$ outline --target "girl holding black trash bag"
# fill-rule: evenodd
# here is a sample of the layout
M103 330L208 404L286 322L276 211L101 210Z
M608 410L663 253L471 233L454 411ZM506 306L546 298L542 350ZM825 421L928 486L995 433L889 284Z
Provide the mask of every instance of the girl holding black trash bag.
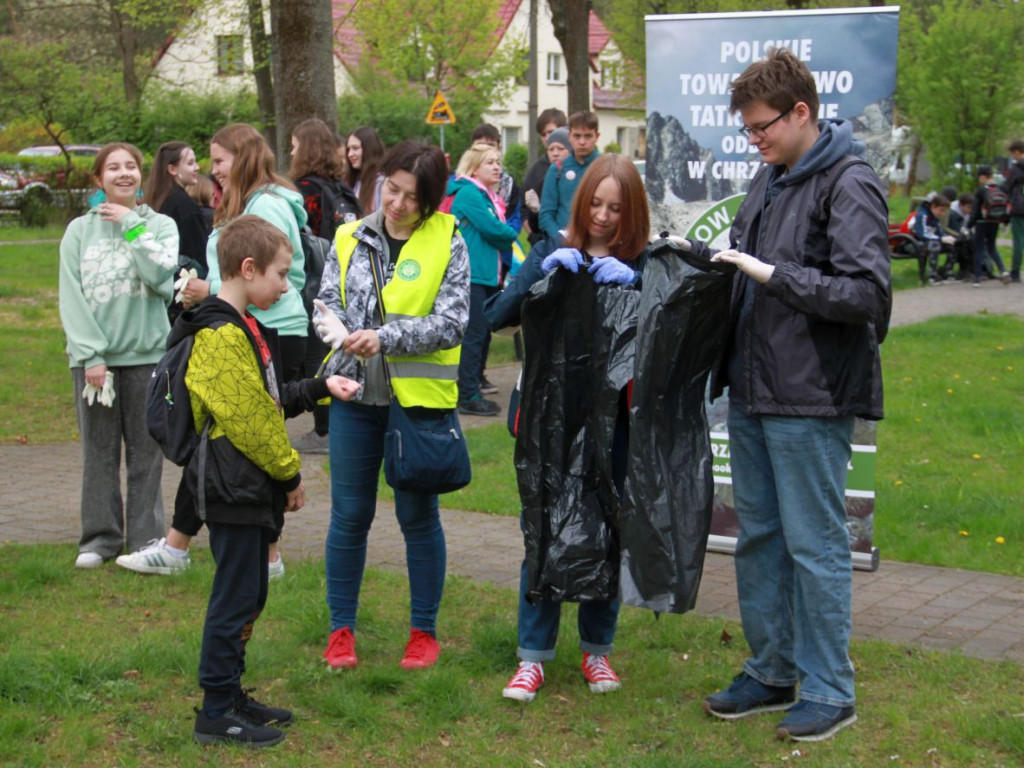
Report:
M324 657L332 670L355 666L356 613L366 554L368 533L375 514L378 478L384 455L392 391L403 408L453 418L458 395L457 376L461 344L469 316L469 265L467 249L451 215L437 212L444 197L448 173L445 157L438 148L414 141L404 141L387 152L382 167L384 178L381 207L363 219L339 228L324 273L313 322L323 340L336 350L324 373L343 373L362 384L355 401L331 405L329 434L332 493L331 516L326 545L327 602L330 612L330 638ZM406 544L411 604L411 633L400 666L405 669L430 667L441 650L436 637L436 619L445 579L446 553L436 493L395 490L395 510Z
M595 160L583 178L573 200L568 230L559 249L551 251L547 241L537 245L517 276L515 284L505 291L513 298L525 295L531 281L558 268L577 273L586 270L597 283L638 290L647 252L650 223L647 200L642 181L633 163L619 155L607 154ZM538 540L523 526L527 553L521 572L518 618L518 669L503 691L504 697L530 703L544 681L543 663L554 659L562 603L533 591L529 582L528 561L532 554L535 559L556 558L555 545L547 536ZM582 671L592 693L602 693L618 689L622 685L606 658L612 649L619 607L617 599L591 599L578 605L578 626L583 657ZM621 495L625 478L628 441L628 406L625 391L620 392L609 463L615 490ZM522 430L534 427L520 423L519 444L548 445L545 435L524 436ZM531 349L527 342L527 365L549 366L548 360L530 361ZM564 430L564 425L540 424L541 432ZM569 573L574 563L554 563L555 568ZM579 572L578 579L590 581L593 574ZM523 470L517 445L517 472ZM580 514L594 514L590 507L580 510ZM532 395L524 387L523 400ZM528 500L523 496L524 511Z

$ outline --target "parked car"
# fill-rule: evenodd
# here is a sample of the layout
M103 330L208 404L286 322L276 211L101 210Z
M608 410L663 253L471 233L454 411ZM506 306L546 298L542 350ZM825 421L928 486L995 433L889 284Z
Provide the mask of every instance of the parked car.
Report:
M60 146L54 145L37 145L20 150L18 154L22 156L57 156L62 154ZM95 156L101 148L101 145L93 144L71 144L66 146L68 153L74 156Z

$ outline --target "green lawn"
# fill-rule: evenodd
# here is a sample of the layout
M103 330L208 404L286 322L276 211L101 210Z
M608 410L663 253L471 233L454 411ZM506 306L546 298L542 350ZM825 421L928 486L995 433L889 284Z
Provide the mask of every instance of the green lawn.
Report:
M438 623L443 652L436 668L405 673L396 666L409 631L406 575L369 571L363 587L357 636L360 666L341 673L328 672L321 659L328 631L322 563L290 560L287 576L272 584L269 601L249 643L245 682L259 699L295 710L296 720L283 744L258 753L192 744L193 707L201 703L196 677L203 616L213 570L208 550L195 550L191 570L178 578L144 577L108 565L95 571L72 570L73 545L5 546L0 563L0 764L25 768L63 766L479 766L549 766L742 767L796 765L836 768L883 765L1006 768L1024 763L1020 667L875 642L853 642L851 654L858 671L858 723L826 743L794 745L775 740L777 714L730 723L709 718L700 707L701 698L727 684L747 654L740 627L724 620L623 609L613 661L624 683L622 691L598 696L589 693L580 673L573 607L567 606L556 662L548 663L546 683L530 706L501 699L500 690L515 668L515 593L450 577Z

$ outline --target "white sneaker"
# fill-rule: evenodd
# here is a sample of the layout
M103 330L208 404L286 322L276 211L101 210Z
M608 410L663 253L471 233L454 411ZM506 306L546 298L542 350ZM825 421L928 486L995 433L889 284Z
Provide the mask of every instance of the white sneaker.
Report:
M268 562L268 579L273 580L283 578L285 571L285 567L283 561L283 559L279 553L276 561Z
M148 545L133 553L119 556L116 560L117 565L132 571L145 574L170 575L181 573L190 566L190 557L188 553L183 556L177 556L168 551L165 538L150 540Z
M103 560L102 556L95 552L87 551L82 551L77 557L75 564L75 568L88 569L93 569L98 568L103 565Z

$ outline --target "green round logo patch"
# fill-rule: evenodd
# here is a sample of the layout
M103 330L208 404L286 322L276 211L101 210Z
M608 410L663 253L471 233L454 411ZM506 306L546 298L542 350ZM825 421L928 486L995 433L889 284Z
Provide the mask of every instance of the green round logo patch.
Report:
M421 268L417 261L410 259L406 259L398 265L396 273L399 278L406 281L412 281L418 278L421 273Z

